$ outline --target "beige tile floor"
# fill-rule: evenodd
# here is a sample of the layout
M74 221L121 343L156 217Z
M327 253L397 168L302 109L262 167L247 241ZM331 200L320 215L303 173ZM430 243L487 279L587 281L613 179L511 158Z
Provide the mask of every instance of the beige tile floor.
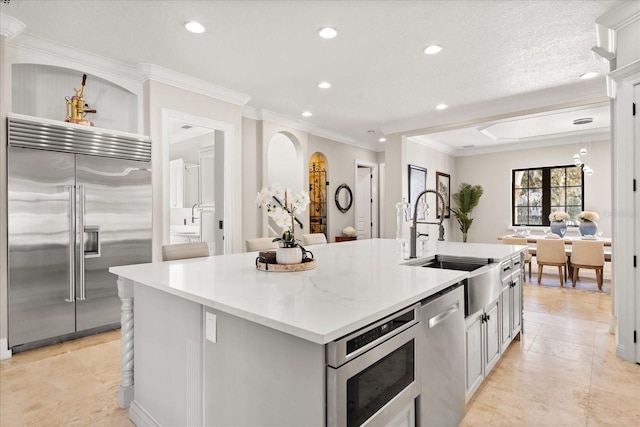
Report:
M602 292L598 291L593 271L581 271L577 286L560 288L556 269L546 266L541 284L537 284L536 267L534 263L533 283L524 283L524 304L525 332L520 341L514 341L468 404L467 413L460 426L640 426L640 365L626 362L616 357L614 335L610 334L608 325L611 302L611 283L609 265L605 271L605 280Z
M560 288L551 268L540 285L527 283L524 288L526 332L521 341L513 343L470 402L463 426L640 426L640 366L616 358L614 338L608 331L610 276L606 274L603 292L597 291L595 276L585 272L575 289L568 287ZM25 426L132 426L127 412L117 406L117 392L119 381L119 331L106 333L18 354L0 363L0 427Z

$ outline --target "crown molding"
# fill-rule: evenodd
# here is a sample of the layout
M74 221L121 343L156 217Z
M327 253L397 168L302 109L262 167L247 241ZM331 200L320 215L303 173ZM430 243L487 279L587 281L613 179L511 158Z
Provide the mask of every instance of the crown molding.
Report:
M636 21L640 20L640 2L634 1L623 1L616 7L607 12L596 20L596 24L612 30L618 30Z
M617 90L618 86L622 81L639 73L640 73L640 59L633 62L610 73L607 77L607 84L608 94L611 99L615 99L617 96Z
M314 124L301 120L267 110L255 108L250 106L244 106L242 113L243 117L259 121L265 121L305 132L311 135L316 136L359 148L365 149L369 151L380 152L385 151L384 143L380 143L378 147L374 148L366 144L345 136L325 129L319 128Z
M311 133L312 135L332 140L341 143L370 151L377 152L381 152L385 151L385 143L378 142L377 146L373 147L370 145L360 141L345 136L325 129L319 128L315 128Z
M25 32L9 42L14 51L12 57L13 63L27 63L40 64L79 70L115 83L135 94L141 94L141 80L138 72L135 67L130 65L85 51L73 48L35 35L29 32Z
M9 40L11 40L20 34L26 29L26 25L17 19L6 14L0 13L0 36L6 37Z
M302 131L308 133L316 127L316 125L307 121L293 118L282 114L267 110L249 106L245 106L242 112L242 116L248 118L259 121L265 121L292 129Z
M415 142L422 145L435 150L455 157L455 153L459 151L452 147L442 144L431 139L426 135L422 135L416 136L407 137L407 141Z
M260 112L260 110L250 106L245 105L242 110L242 115L243 117L255 120L262 120Z
M640 2L636 1L625 1L620 4L600 17L595 21L596 27L596 46L591 50L603 58L609 61L613 60L617 54L617 41L616 32L628 25L639 20L640 20Z
M428 135L424 135L407 137L407 140L418 143L422 145L448 155L455 157L461 157L477 155L521 150L572 144L582 144L586 142L611 141L611 132L609 128L600 128L595 130L548 135L547 136L515 139L507 141L503 139L502 144L482 147L483 146L464 148L454 148L430 139Z
M206 81L153 64L149 63L139 63L138 70L143 74L143 83L149 80L165 84L200 94L239 106L244 106L251 98L249 95Z
M606 82L604 76L592 80L523 94L500 98L487 102L468 105L420 116L410 119L382 125L381 129L384 134L389 134L406 132L411 136L427 133L431 133L436 129L440 131L483 123L488 121L533 114L560 109L589 105L608 101L606 94ZM429 127L425 127L425 123L429 123Z
M605 129L602 128L587 132L587 131L558 134L543 137L527 138L523 138L513 142L497 145L460 149L454 149L452 155L455 157L461 157L485 154L533 149L537 148L552 147L561 145L578 144L583 144L586 142L592 142L611 141L611 132L609 128Z

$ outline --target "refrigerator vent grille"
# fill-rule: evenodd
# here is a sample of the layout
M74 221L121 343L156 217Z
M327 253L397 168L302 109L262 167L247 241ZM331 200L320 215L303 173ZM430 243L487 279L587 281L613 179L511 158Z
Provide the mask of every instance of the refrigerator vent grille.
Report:
M148 137L56 121L14 114L9 114L8 119L8 146L55 151L141 161L151 161L151 143Z

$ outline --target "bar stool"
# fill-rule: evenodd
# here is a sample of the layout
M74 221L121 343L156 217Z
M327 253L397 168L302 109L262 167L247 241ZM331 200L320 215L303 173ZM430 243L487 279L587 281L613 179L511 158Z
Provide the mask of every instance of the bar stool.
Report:
M310 234L304 234L303 237L303 246L322 244L326 244L327 242L326 236L322 233L312 233Z
M575 240L572 245L571 256L571 263L573 288L574 286L575 288L578 276L578 272L580 268L594 269L596 274L596 279L599 291L602 289L603 281L603 270L605 261L604 250L604 243L600 241L591 241Z
M196 243L189 243L165 245L162 248L162 255L163 261L176 260L203 257L209 257L209 248L207 242L198 242Z
M273 237L267 237L263 238L246 239L246 251L249 252L262 251L260 250L278 249L278 242L273 242Z
M539 239L537 242L537 246L536 255L538 267L538 285L541 281L542 271L544 265L557 266L560 280L560 285L564 287L564 283L567 279L567 257L565 251L565 244L563 240L559 239L554 240L550 239Z

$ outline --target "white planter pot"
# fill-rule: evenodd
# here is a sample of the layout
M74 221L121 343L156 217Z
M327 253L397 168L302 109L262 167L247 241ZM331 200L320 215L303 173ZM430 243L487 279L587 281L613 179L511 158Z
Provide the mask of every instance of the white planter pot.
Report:
M276 258L277 264L300 264L302 261L302 251L300 247L289 248L279 247L276 252Z

